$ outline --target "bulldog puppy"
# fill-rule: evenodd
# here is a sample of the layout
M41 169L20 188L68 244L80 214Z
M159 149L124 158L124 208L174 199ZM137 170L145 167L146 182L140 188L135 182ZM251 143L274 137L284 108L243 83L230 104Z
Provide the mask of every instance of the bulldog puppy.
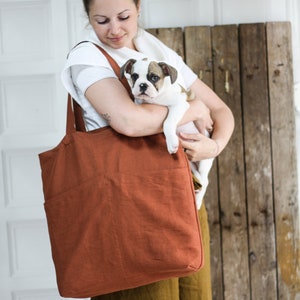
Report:
M168 115L163 125L164 134L166 138L167 148L170 154L177 152L179 144L177 133L176 135L177 125L186 111L190 107L186 100L187 100L187 92L175 82L177 78L177 70L173 67L163 62L150 62L146 59L137 61L133 59L129 59L121 68L121 76L124 77L124 73L129 74L129 82L132 88L132 92L136 103L152 103L167 106L169 110Z
M192 100L192 94L188 92L176 82L177 78L177 70L170 65L163 62L148 61L146 58L142 60L129 59L121 68L121 78L125 76L130 84L136 104L149 103L161 105L168 107L168 114L163 126L164 136L165 134L168 152L172 154L177 152L179 145L179 140L177 134L178 130L189 133L196 133L198 131L192 122L177 129L177 125L189 107L188 100ZM208 159L195 163L190 162L195 187L197 204L198 209L200 208L204 194L208 185L208 175L214 159Z

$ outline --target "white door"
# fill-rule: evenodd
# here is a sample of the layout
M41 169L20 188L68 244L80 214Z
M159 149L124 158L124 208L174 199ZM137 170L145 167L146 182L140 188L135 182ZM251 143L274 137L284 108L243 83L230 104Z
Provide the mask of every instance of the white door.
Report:
M67 95L61 84L60 75L68 50L75 42L80 40L86 20L82 9L81 0L0 0L0 300L51 300L62 299L57 292L55 277L43 205L43 198L40 174L40 169L37 154L56 145L64 134Z

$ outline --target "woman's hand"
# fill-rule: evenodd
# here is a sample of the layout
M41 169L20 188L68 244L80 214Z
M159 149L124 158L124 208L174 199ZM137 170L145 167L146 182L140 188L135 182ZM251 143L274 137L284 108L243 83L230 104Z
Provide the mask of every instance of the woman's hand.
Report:
M193 100L189 101L190 106L188 110L178 125L178 127L189 122L193 121L196 127L200 133L205 134L205 131L211 132L213 128L213 121L211 117L210 111L206 104L205 104L200 100Z
M199 161L204 159L216 157L219 153L219 147L216 141L200 133L189 134L187 133L180 132L179 135L182 147L184 148L189 160L194 162Z
M232 112L226 104L207 86L200 80L198 79L192 84L191 89L195 96L195 100L190 102L191 108L187 111L186 115L190 115L200 133L193 134L181 133L179 135L182 145L186 150L188 158L192 161L198 161L209 158L215 157L221 153L227 144L233 132L234 126L234 120ZM211 136L207 137L204 133L204 129L207 129Z
M193 110L198 111L196 118L198 119L194 120L194 124L200 133L204 135L206 131L211 132L213 128L213 120L212 120L209 108L201 101L197 100L193 100L195 101L190 101L190 105L193 105Z

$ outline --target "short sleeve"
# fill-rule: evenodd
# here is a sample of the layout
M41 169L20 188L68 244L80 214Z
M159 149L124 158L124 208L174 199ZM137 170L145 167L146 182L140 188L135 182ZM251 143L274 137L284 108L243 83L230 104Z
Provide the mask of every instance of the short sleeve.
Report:
M103 79L108 78L117 78L116 74L110 69L105 67L99 66L98 66L75 65L71 67L71 74L73 82L76 88L80 90L82 94L85 94L87 88L94 84L96 82Z
M185 82L186 87L189 89L193 83L197 80L198 76L185 64L184 64L181 69L181 73Z

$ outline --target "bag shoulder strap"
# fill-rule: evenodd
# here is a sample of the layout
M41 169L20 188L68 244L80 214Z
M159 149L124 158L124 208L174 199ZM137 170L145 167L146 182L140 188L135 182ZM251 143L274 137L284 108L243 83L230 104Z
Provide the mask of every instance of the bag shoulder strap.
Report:
M103 54L109 62L114 71L118 78L126 89L131 98L134 100L134 98L132 94L131 89L126 78L124 77L121 78L120 69L119 65L116 62L105 50L98 45L96 44L94 44Z
M82 114L82 110L79 104L76 101L75 102L69 94L68 97L67 120L67 124L66 129L67 133L70 133L75 130L86 132L85 125ZM103 54L106 58L110 64L116 75L125 88L132 99L133 100L135 99L134 98L132 94L131 89L126 78L124 77L121 78L120 69L119 65L116 62L103 48L98 45L94 43L93 43ZM79 43L75 46L75 47L80 44L84 43L89 41L83 41ZM73 111L72 108L72 103L73 105ZM75 128L74 126L75 123Z

